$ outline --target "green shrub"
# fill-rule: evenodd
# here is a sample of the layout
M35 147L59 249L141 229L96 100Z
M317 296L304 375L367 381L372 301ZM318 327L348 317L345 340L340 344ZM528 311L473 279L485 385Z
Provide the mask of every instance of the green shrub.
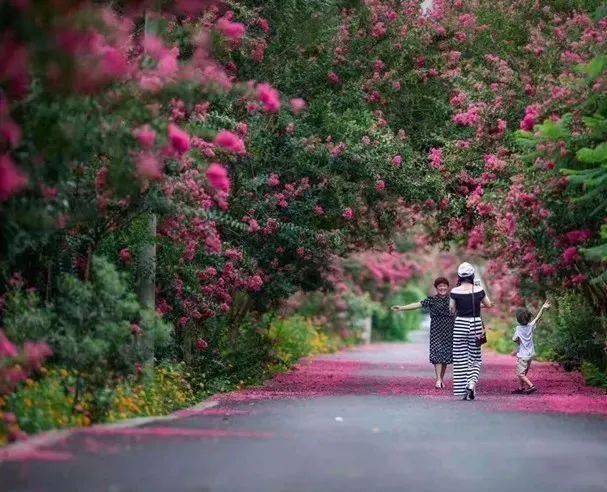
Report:
M607 373L605 370L601 370L595 365L589 362L583 362L581 366L581 371L586 381L590 385L595 386L602 387L607 389Z
M597 315L587 300L578 293L570 292L554 299L554 309L548 312L546 320L537 327L537 343L540 355L551 358L563 364L566 369L579 369L585 361L594 365L603 372L607 367L606 354L604 350L607 339L605 328L607 320Z
M489 329L487 331L487 346L499 353L506 354L510 354L518 346L512 339L514 331L514 322L510 323L507 321L496 319L485 320Z
M404 305L418 301L425 296L416 286L411 285L400 291L392 297L383 305L374 311L372 325L372 333L374 339L389 341L407 341L408 333L419 327L422 317L421 312L417 310L404 313L395 313L389 309L391 305Z
M207 321L204 331L192 335L191 348L186 357L191 384L199 398L218 392L230 391L240 386L258 384L268 377L267 367L271 359L271 342L268 337L267 329L270 321L268 316L255 320L252 315L248 314L237 319L215 318ZM197 348L196 341L204 341L205 345Z
M331 350L328 337L315 326L312 321L301 316L293 316L276 320L270 325L269 332L269 337L273 345L273 354L278 366L286 368L296 362L301 358L313 354L327 352Z
M108 381L116 377L135 373L139 364L152 360L155 350L169 343L172 328L153 311L142 307L138 302L135 294L129 291L126 279L114 266L101 257L94 257L92 261L92 277L90 282L82 281L72 275L64 274L58 282L57 292L52 303L42 304L36 294L15 290L8 295L4 321L7 335L19 344L27 340L44 341L50 345L54 353L52 361L58 365L69 368L79 376L76 386L76 400L83 390L92 391L96 388L104 388Z

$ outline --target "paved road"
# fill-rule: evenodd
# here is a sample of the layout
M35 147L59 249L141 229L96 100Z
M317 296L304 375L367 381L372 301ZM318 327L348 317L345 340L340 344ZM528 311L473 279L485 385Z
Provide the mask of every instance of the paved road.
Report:
M0 490L21 491L379 491L603 491L607 490L607 397L582 387L578 378L547 364L536 369L542 391L532 397L511 396L513 361L500 356L487 356L476 402L454 401L448 391L434 390L426 352L426 333L420 330L412 344L379 344L303 362L297 370L273 380L266 387L220 396L213 407L182 412L178 418L122 429L111 428L76 432L48 446L33 449L0 464Z

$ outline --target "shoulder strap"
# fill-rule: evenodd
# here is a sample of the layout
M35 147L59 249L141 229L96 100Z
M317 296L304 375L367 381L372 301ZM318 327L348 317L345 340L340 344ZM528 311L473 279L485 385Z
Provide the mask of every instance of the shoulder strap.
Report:
M474 284L472 284L472 304L473 318L475 318L475 308L474 291Z

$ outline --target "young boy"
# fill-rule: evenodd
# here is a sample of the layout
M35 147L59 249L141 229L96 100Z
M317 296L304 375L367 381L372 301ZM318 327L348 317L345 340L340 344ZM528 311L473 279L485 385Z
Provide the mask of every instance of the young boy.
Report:
M535 355L533 336L533 332L536 325L542 315L544 310L550 307L549 301L545 301L537 315L532 321L532 313L524 307L516 311L516 317L518 324L512 339L520 346L511 353L517 357L517 363L516 370L519 381L519 388L513 391L514 394L530 394L536 391L537 389L527 376L532 360Z

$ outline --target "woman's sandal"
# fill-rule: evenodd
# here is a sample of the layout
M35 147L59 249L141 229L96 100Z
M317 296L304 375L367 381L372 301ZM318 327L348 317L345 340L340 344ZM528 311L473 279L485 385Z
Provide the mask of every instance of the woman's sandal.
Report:
M537 387L533 386L532 386L524 390L524 394L529 394L533 393L537 391Z

